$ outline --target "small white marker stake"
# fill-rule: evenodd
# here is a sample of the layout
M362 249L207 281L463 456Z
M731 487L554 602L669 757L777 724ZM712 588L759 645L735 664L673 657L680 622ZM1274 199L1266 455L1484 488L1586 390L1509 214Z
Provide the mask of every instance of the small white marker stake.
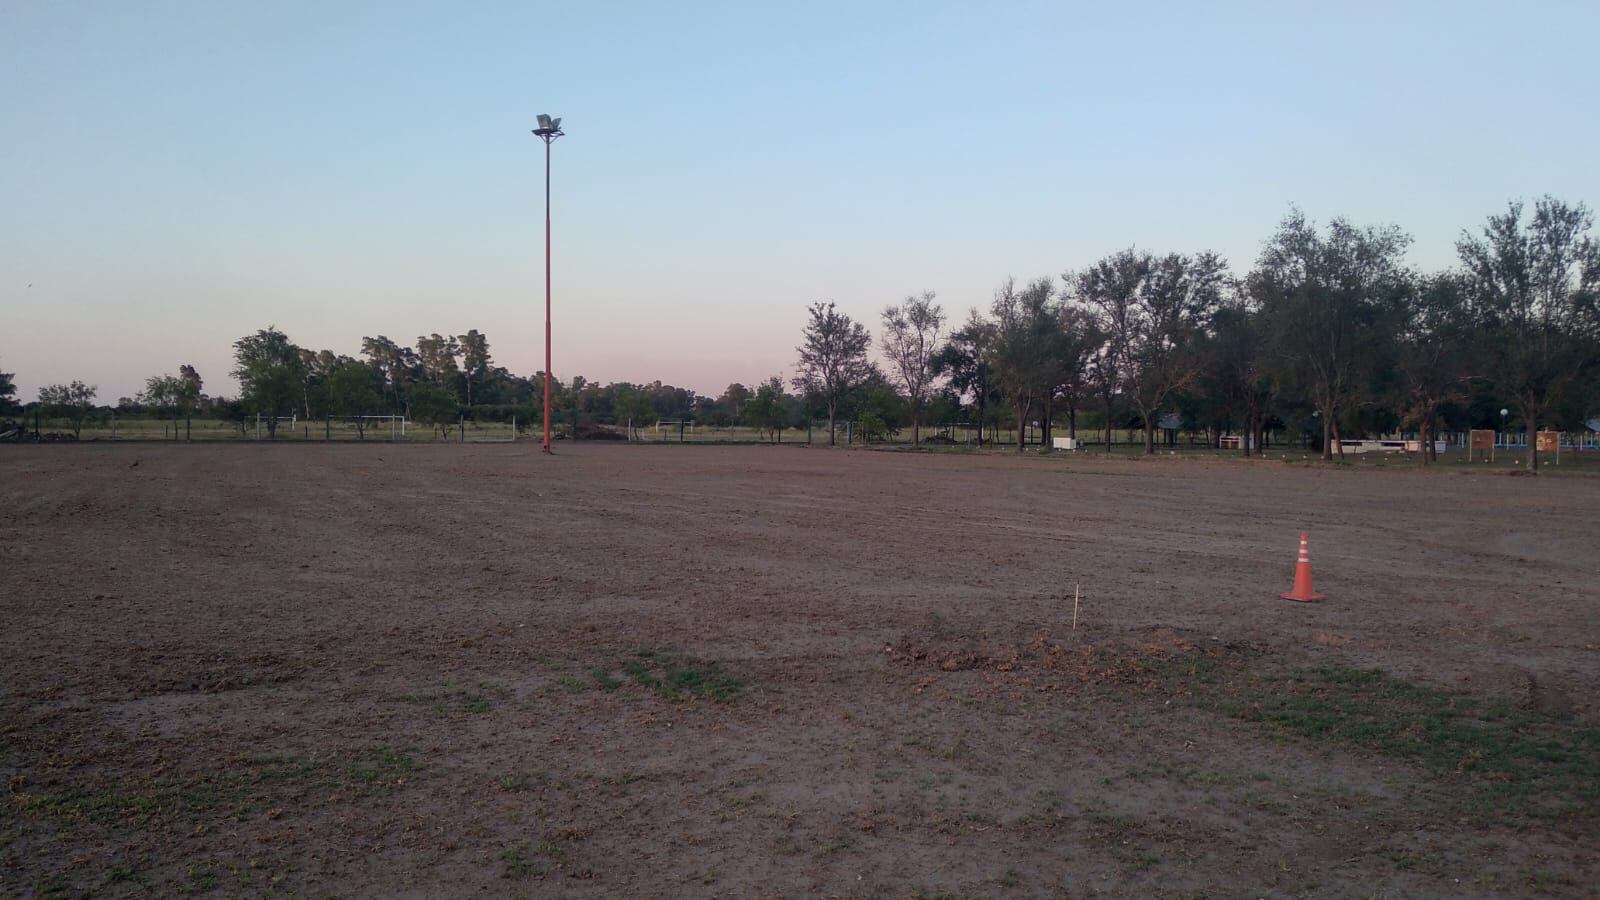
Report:
M1081 583L1075 583L1074 612L1073 610L1072 630L1075 631L1078 617Z

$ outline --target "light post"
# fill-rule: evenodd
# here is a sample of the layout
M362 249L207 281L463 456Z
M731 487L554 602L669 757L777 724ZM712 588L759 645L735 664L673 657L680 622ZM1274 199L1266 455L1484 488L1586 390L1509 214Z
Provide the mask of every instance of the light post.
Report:
M532 131L546 144L545 206L546 210L546 302L545 337L546 363L544 373L544 404L542 453L552 453L551 432L551 345L551 225L550 202L550 165L551 161L550 146L553 141L563 135L560 118L553 118L546 114L538 114L538 127Z

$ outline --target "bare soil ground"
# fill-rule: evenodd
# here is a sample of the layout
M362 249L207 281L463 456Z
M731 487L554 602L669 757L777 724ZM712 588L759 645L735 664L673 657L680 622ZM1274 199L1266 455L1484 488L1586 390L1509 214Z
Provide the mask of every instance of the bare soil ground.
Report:
M703 896L1590 896L1600 878L1600 593L1595 583L1600 479L1350 469L1241 461L1052 459L763 447L562 446L547 459L532 446L17 446L0 458L0 894ZM1285 603L1300 530L1308 530L1322 604ZM1084 589L1077 630L1070 626L1075 581Z

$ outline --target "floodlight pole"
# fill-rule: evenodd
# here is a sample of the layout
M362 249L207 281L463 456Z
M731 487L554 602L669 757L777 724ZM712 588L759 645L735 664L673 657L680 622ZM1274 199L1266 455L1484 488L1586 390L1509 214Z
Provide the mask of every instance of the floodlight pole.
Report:
M550 177L551 165L551 143L565 133L559 129L559 119L552 120L547 116L541 116L540 127L532 132L546 144L545 196L546 254L546 301L545 336L546 363L544 373L544 404L542 452L548 454L553 453L551 437L552 334L551 219Z

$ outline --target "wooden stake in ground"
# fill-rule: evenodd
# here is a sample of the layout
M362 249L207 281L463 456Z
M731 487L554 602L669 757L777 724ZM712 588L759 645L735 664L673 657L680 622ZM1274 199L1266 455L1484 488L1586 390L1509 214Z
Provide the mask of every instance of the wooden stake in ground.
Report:
M1072 630L1075 631L1078 617L1079 604L1080 598L1081 583L1075 583L1074 612L1073 610Z

